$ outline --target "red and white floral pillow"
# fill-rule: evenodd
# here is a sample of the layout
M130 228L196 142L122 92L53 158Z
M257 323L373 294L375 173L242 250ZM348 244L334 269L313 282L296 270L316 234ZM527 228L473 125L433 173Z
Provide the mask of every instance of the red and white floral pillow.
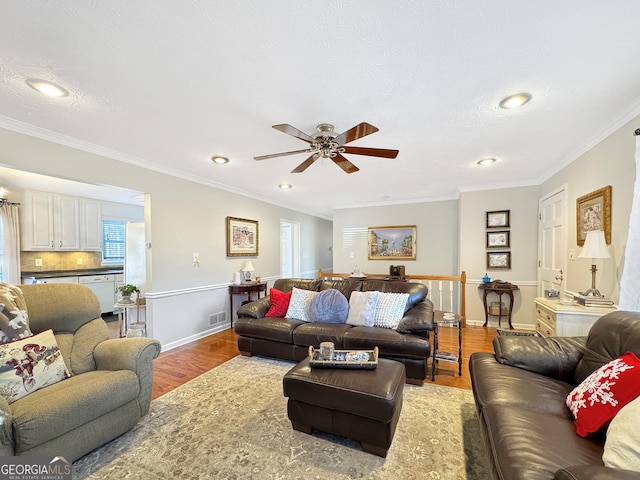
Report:
M577 434L584 437L597 432L611 421L622 408L640 395L640 360L633 352L628 352L596 370L571 392L566 399L566 403L574 416Z

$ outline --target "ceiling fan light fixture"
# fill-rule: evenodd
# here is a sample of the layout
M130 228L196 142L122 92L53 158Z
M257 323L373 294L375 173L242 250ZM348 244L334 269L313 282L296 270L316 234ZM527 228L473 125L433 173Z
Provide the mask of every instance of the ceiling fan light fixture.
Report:
M512 109L520 107L529 102L531 98L531 94L524 92L511 95L503 99L499 104L500 108L507 109Z
M29 78L25 81L30 87L43 94L48 96L55 97L65 97L69 95L68 90L52 82L45 80L34 78Z
M496 158L491 157L487 157L477 161L477 164L481 166L488 166L493 164L497 161Z
M229 162L229 160L227 157L219 156L213 156L211 159L214 163L219 164L225 164Z
M279 188L283 190L288 190L292 188L292 185L287 183L282 183L278 185L278 189Z

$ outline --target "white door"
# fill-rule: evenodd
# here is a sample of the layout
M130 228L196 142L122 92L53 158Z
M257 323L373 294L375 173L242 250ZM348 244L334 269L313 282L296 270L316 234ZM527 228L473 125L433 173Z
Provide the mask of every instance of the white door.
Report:
M539 290L538 295L543 296L545 290L552 289L559 290L563 295L563 283L566 267L565 245L566 241L566 190L564 186L539 200Z
M296 278L300 276L299 247L299 223L281 220L281 278Z

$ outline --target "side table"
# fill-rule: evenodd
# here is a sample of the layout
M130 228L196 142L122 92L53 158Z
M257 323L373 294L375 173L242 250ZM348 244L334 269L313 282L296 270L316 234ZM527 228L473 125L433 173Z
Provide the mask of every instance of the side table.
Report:
M513 292L520 289L517 285L510 283L502 283L493 282L486 284L482 284L478 286L478 290L483 290L483 299L485 315L485 320L483 327L488 326L489 308L487 300L488 293L493 293L498 295L498 300L501 304L502 295L507 294L510 300L508 310L508 320L509 328L513 330L512 321L512 313L514 300L514 296ZM503 314L501 305L498 315L490 314L494 316L498 316L499 328L501 325L501 318Z
M451 312L445 312L438 310L434 311L433 327L434 335L432 355L431 381L435 381L436 364L440 361L458 363L458 375L462 376L462 328L464 317L457 314L453 314L453 318L445 318L443 314ZM439 326L453 327L457 327L458 345L458 349L457 353L447 352L439 350Z
M244 282L238 285L229 285L230 307L230 322L231 328L233 325L233 296L240 294L247 294L247 301L251 301L251 297L252 293L256 292L259 300L261 292L266 292L267 282Z
M144 336L146 332L146 315L145 318L145 322L140 322L140 309L146 308L146 304L142 303L121 303L119 302L114 305L114 311L118 312L119 330L119 336L122 338L127 336L128 330L133 324ZM131 309L136 308L136 321L132 323L131 320Z

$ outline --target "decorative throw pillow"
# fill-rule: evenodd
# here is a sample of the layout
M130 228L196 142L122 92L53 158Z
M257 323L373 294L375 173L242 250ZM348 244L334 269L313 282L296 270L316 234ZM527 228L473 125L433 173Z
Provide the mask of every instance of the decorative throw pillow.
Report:
M17 287L13 285L5 283L0 283L0 344L33 336L29 328L26 307L23 299L21 290Z
M353 291L350 295L348 316L346 322L348 324L356 326L374 326L376 308L380 292L376 291L366 291L368 292Z
M52 331L49 329L34 336L0 346L0 394L11 403L30 393L46 386L51 385L71 376L63 359Z
M603 462L606 467L623 469L640 472L640 430L636 421L640 418L640 397L637 398L622 408L612 420L607 430L606 439L604 447Z
M577 434L584 437L597 432L610 421L627 404L640 395L640 360L633 352L628 352L596 370L590 375L567 396L566 403L574 416Z
M347 318L349 310L349 303L344 295L338 289L328 289L318 293L310 302L310 316L311 320L316 322L339 323L344 323Z
M307 322L311 321L309 312L311 299L319 294L318 292L301 289L293 287L290 301L285 318L301 320L302 321Z
M374 325L378 327L396 329L405 312L405 307L409 297L409 293L402 293L380 292L376 309Z
M286 293L276 289L271 288L269 298L270 296L270 307L268 311L265 315L265 317L283 317L286 315L290 302L292 291L286 292Z

